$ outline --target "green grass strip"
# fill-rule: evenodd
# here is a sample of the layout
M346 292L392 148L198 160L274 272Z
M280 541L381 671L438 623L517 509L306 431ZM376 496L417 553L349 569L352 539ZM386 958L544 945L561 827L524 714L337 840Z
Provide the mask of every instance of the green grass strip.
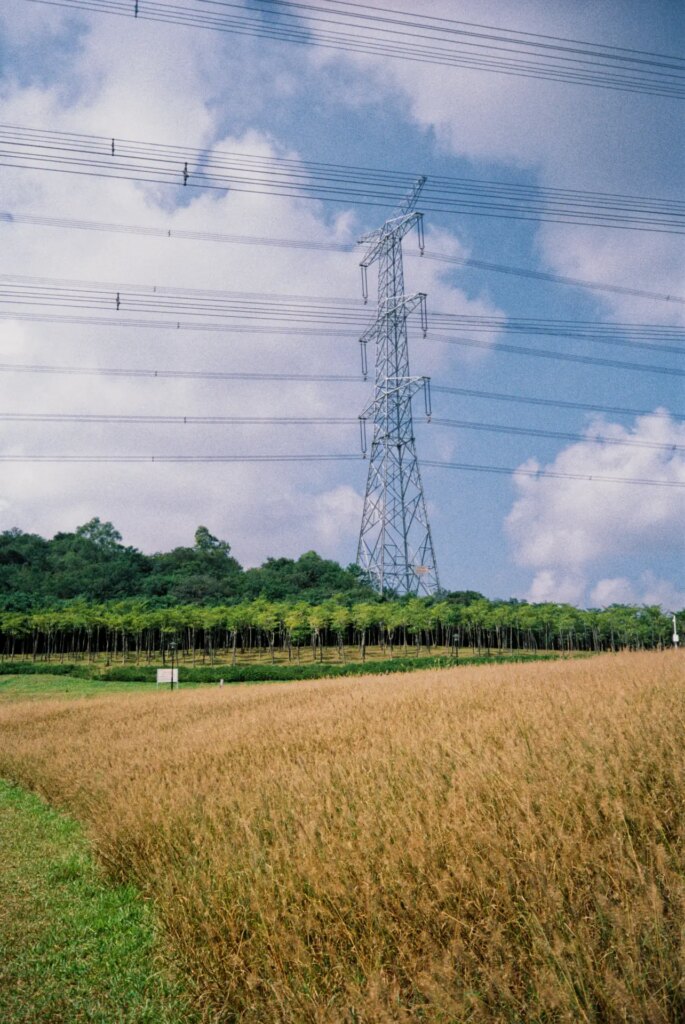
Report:
M114 693L130 693L142 690L148 692L156 688L147 682L104 682L100 679L88 679L53 674L48 669L42 674L21 674L4 676L0 675L0 703L49 697L68 699L101 696Z
M0 1020L7 1024L186 1024L194 1019L178 985L163 968L155 952L156 937L150 909L131 886L109 885L100 873L76 822L58 813L34 795L0 779Z

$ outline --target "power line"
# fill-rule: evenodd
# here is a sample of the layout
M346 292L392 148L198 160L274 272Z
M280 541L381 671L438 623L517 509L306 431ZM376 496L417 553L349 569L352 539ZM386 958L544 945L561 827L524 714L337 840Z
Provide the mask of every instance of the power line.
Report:
M160 313L175 317L189 314L216 320L220 318L244 321L274 321L307 325L365 327L369 315L361 303L347 297L291 295L282 293L235 292L205 289L182 289L156 285L148 286L3 275L0 279L0 301L19 307L32 306L77 309L114 310L120 313ZM685 329L677 325L583 321L445 313L440 311L431 313L431 324L455 331L477 334L509 333L548 336L671 353L680 356L685 354L685 347L672 343L685 341ZM179 320L166 323L178 329ZM26 319L31 318L20 311L16 316ZM131 320L121 315L123 322L130 325ZM149 321L159 328L161 321ZM203 329L201 320L196 327Z
M685 370L651 364L643 364L583 355L498 342L491 344L481 341L430 334L425 340L464 347L468 347L531 357L542 358L644 373L653 373L669 376L685 376Z
M544 282L560 284L569 286L614 293L627 296L674 303L685 304L685 298L678 296L608 283L587 280L528 268L514 267L477 259L447 255L426 250L422 256L427 259L487 271L528 278Z
M21 455L17 454L0 455L0 462L13 463L59 463L64 462L77 463L237 463L290 462L361 461L363 457L359 454L335 453L331 454L266 454L244 455L148 455L136 454L124 455L78 454Z
M254 425L259 426L346 425L357 424L360 417L322 416L236 416L213 415L72 413L22 413L0 412L0 422L36 423L123 424L149 425L228 426ZM432 417L431 425L554 439L651 449L672 452L685 452L685 445L670 443L643 441L638 439L573 433L501 424L497 424Z
M166 228L138 225L129 225L0 211L0 223L129 234L177 240L184 240L330 252L351 253L357 249L357 243L338 243L304 239L291 239ZM561 275L522 267L515 267L472 258L455 256L426 250L422 258L481 270L517 276L574 287L597 290L653 300L685 304L685 298L675 295ZM411 253L406 253L411 259L415 256Z
M466 421L434 417L430 420L432 425L489 432L505 433L510 436L516 435L583 442L593 444L603 444L652 449L673 452L685 452L685 445L637 440L633 438L620 438L604 435L590 435L544 429L531 428L506 424L496 424L473 421Z
M514 35L511 30L495 29L496 35L455 27L460 23L411 15L404 12L351 4L338 5L336 10L318 5L262 0L259 10L246 9L243 4L221 0L191 0L184 5L147 0L133 5L129 0L33 0L47 5L192 27L382 57L403 59L424 64L468 68L529 78L553 80L608 89L679 98L684 95L681 58L586 43L573 46L538 42L542 37L527 33ZM262 20L262 13L272 13L275 6L279 20Z
M129 368L111 368L76 366L0 363L0 372L11 372L45 374L108 376L130 378L163 379L193 379L227 381L285 381L306 383L315 382L337 382L362 383L365 379L360 375L287 373L260 373L161 369Z
M354 339L356 334L336 328L263 325L258 323L230 324L199 322L180 320L173 321L165 320L159 321L112 317L84 317L49 314L0 313L0 320L11 320L20 322L65 323L83 326L101 326L134 327L138 329L166 329L178 332L191 330L206 333L220 334L224 338L241 334L266 334L281 337ZM428 334L426 341L532 357L543 358L645 373L653 373L669 376L685 376L685 370L648 363L636 363L504 343L483 341L437 334Z
M409 188L416 175L402 172L298 160L158 144L68 132L60 132L0 124L0 165L225 191L234 191L375 206L392 205L398 192ZM425 187L424 211L609 227L681 234L685 232L685 205L674 200L525 185L477 179L433 176Z
M431 391L441 393L452 394L483 399L503 401L564 409L633 416L657 415L657 411L586 403L557 399L547 399L539 397L507 394L469 389L451 386L431 384ZM668 412L668 416L675 420L685 420L685 413L681 414Z
M359 417L313 416L246 416L147 414L109 414L105 413L87 414L61 413L14 413L0 412L0 421L30 423L46 422L51 423L117 423L184 425L277 425L281 426L294 425L341 425L356 424Z
M82 230L99 231L175 239L209 242L292 248L351 253L357 248L357 243L337 243L258 236L241 235L204 231L195 231L140 225L124 225L115 223L73 219L2 211L0 215L0 222Z
M359 454L336 453L332 454L242 455L151 455L53 454L45 455L23 454L0 455L0 462L7 463L174 463L286 463L364 461ZM602 474L566 473L526 467L514 468L428 460L422 460L422 465L432 468L450 469L511 475L588 481L602 483L614 483L675 488L685 488L685 481L679 481L609 476Z
M685 481L673 481L609 476L602 474L572 473L560 472L549 470L535 469L523 466L514 469L507 467L484 466L464 463L435 461L422 459L422 465L432 468L450 469L531 477L535 478L542 477L560 479L639 485L659 486L677 488L685 488Z
M660 59L683 62L683 58L676 56L634 49L607 44L597 44L583 40L540 33L533 33L523 30L518 30L433 15L429 17L411 11L411 17L450 26L459 26L459 34L474 36L481 34L472 32L473 28L506 34L510 36L525 36L527 42L534 40L545 40L540 45L547 49L568 49L568 46L559 47L558 43L584 47L597 47L617 55L634 55L640 57L655 57ZM326 0L331 5L361 9L365 11L381 11L386 14L407 15L406 11L389 8L383 8L376 5L358 3L353 0ZM283 0L295 6L294 0ZM271 0L274 4L282 0ZM262 0L262 2L270 2L270 0Z
M346 383L362 384L366 380L360 375L288 373L265 373L162 369L158 368L123 368L7 363L0 363L0 373L13 373L46 374L80 376L84 375L152 379L191 379L245 382ZM586 411L635 417L660 415L658 410L627 408L623 406L612 406L478 390L445 385L431 384L432 393L451 394L480 399L495 400L578 411ZM674 420L685 420L685 414L668 411L662 414ZM42 414L32 414L35 419Z
M285 373L264 373L161 369L157 368L123 368L7 363L0 363L0 373L15 373L100 376L153 379L199 379L203 380L313 383L326 382L362 384L366 379L360 375ZM444 385L431 384L431 392L453 394L472 398L503 401L562 409L596 412L615 415L636 416L659 415L658 410L628 408L621 406L610 406L564 400L477 390ZM669 412L664 414L675 420L685 420L685 413Z

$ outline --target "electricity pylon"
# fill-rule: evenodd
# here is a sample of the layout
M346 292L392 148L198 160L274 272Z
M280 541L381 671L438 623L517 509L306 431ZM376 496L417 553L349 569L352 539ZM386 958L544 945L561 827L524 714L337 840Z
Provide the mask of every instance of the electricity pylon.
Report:
M366 345L375 341L375 373L374 398L360 417L362 449L366 455L366 420L373 418L373 433L357 560L380 592L389 591L400 594L430 594L439 589L438 575L416 451L412 415L412 396L423 389L426 413L430 419L430 394L428 377L410 377L406 318L417 308L420 312L424 337L427 329L426 296L422 293L404 296L402 238L416 224L421 253L424 245L422 215L414 209L426 179L421 177L390 218L381 227L360 239L369 246L361 263L364 301L368 298L367 269L378 261L378 307L376 319L361 338L362 370L367 371Z

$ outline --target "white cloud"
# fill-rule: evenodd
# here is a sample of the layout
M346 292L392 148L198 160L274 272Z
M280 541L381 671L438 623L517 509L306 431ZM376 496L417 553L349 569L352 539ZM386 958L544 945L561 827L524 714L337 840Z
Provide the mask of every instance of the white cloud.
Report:
M562 232L557 225L544 224L539 228L538 243L543 263L556 273L604 285L615 285L664 296L673 296L672 302L608 291L594 291L595 295L601 299L607 319L632 323L657 323L685 326L685 246L681 236L639 234L635 239L635 232L603 231L586 227L565 226Z
M626 577L600 579L590 593L590 602L592 606L605 607L613 604L660 605L665 611L678 610L685 607L685 591L678 589L671 581L656 577L654 572L648 570L640 574L638 581L633 581Z
M347 485L341 485L315 496L314 503L313 529L317 542L328 550L334 549L341 538L345 538L352 549L352 542L358 533L362 510L363 496L353 488Z
M671 552L674 563L682 565L685 512L685 489L681 486L654 486L608 482L589 478L602 476L664 481L671 484L685 484L685 425L674 422L667 414L658 412L637 418L631 429L597 420L587 430L587 439L562 450L552 463L543 467L547 472L576 475L581 479L533 477L520 473L514 478L519 495L504 523L518 564L537 572L529 596L538 600L566 590L583 592L585 578L600 567L630 555L643 557ZM620 577L607 577L597 582L591 596L594 603L608 603L634 595L630 582ZM599 440L600 435L654 447L630 447ZM642 600L662 590L645 585ZM541 468L530 459L521 469ZM680 450L668 449L669 445L680 446Z
M585 577L571 573L560 573L546 569L537 573L532 581L526 596L529 601L536 603L544 603L548 602L578 604L582 602L586 584Z
M664 609L674 611L685 608L685 590L677 588L671 581L658 578L650 570L641 575L641 590L640 603L648 605L661 605Z
M606 607L613 604L631 604L636 601L635 588L627 577L604 578L597 582L590 594L590 602L592 606Z

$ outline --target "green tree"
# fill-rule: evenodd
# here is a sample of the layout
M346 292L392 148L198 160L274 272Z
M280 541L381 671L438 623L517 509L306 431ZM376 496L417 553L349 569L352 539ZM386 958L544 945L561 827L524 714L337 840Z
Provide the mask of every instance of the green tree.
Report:
M367 638L369 629L378 622L378 605L367 602L354 604L351 610L352 621L359 634L360 640L360 654L362 662L366 660L366 654Z
M106 550L113 551L121 544L122 536L109 521L103 522L98 517L94 517L88 522L76 528L75 532L75 536L80 537L92 543L98 547Z

